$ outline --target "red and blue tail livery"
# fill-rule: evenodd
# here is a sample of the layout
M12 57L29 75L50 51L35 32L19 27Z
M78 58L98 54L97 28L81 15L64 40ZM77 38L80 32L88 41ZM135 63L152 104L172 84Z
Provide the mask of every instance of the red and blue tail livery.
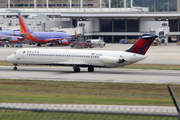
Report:
M149 34L143 34L131 48L125 51L128 52L135 53L145 55L147 51L153 42L158 36L157 35Z
M55 43L61 44L62 45L69 44L70 40L72 40L72 38L69 34L62 32L33 32L33 31L29 29L24 20L21 14L22 13L18 13L18 15L20 27L21 34L22 34L24 38L30 41L37 43L37 46L41 46L41 44L51 43L53 45Z

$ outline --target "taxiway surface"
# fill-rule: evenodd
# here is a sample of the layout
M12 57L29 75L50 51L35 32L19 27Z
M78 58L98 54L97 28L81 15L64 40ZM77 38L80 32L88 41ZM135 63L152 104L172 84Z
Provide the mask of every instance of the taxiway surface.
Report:
M74 73L72 67L38 67L22 66L18 66L18 70L16 71L12 70L13 66L1 66L0 69L0 78L13 79L21 79L28 80L26 79L33 80L46 80L67 81L75 81L96 82L111 82L132 83L154 83L163 84L161 83L169 84L167 83L176 84L180 84L180 72L175 70L152 70L132 69L126 69L108 68L104 68L100 69L96 67L94 72L89 72L88 73L87 68L81 68L81 72L79 73Z

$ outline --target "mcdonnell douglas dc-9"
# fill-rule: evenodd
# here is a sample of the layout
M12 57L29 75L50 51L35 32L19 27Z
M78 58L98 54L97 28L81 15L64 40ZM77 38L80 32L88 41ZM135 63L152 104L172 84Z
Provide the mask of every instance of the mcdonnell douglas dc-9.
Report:
M157 37L156 35L148 34L143 34L131 48L127 50L123 51L113 51L93 50L86 50L56 49L47 49L29 48L25 48L17 50L14 54L13 54L6 58L8 62L13 63L14 67L14 70L17 70L17 65L19 64L32 65L46 65L65 66L73 66L74 70L74 72L80 72L80 67L88 67L88 72L92 72L94 71L94 67L107 68L123 66L135 63L146 58L145 54L147 50L148 50L152 43Z

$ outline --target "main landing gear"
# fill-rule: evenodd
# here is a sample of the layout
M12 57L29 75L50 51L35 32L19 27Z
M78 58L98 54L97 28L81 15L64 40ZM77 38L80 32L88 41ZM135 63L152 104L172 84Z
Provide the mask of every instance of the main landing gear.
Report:
M41 46L41 43L37 43L37 46Z
M74 66L74 68L73 66L74 72L80 72L80 68L78 66ZM94 67L88 67L88 72L93 72L94 71Z
M76 72L80 72L80 68L78 67L73 67L75 73Z
M88 67L88 72L93 72L94 71L94 67Z

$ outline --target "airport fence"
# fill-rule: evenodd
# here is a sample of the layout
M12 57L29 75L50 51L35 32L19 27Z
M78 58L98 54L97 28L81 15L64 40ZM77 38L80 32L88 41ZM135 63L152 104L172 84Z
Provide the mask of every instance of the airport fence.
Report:
M180 100L180 85L176 85L172 84L168 86L164 84L144 84L122 83L115 83L75 82L55 81L33 80L6 80L0 79L0 120L26 119L41 120L39 119L47 120L51 119L76 120L86 120L84 119L95 120L115 120L119 119L124 120L130 120L134 119L143 120L179 120L179 105L177 101Z

